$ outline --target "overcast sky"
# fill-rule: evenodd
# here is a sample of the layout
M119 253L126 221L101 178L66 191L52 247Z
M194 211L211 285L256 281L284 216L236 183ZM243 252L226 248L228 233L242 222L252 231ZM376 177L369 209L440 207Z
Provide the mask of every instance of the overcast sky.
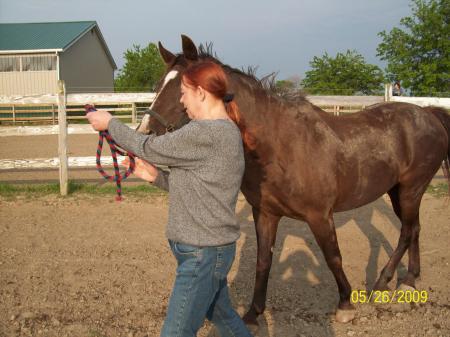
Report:
M278 79L284 79L294 75L303 76L314 56L321 56L326 52L332 56L353 48L363 55L368 63L377 64L384 69L384 64L376 56L376 48L381 41L377 33L384 30L388 31L399 24L400 19L411 14L411 0L283 0L274 1L260 0L229 0L225 1L203 0L119 0L0 0L0 23L21 22L96 21L119 68L124 64L123 53L135 44L145 46L150 42L161 41L165 47L173 52L180 52L181 46L180 34L185 34L191 37L196 44L208 42L213 42L214 49L221 61L234 67L258 66L257 75L261 77L272 72L279 72Z

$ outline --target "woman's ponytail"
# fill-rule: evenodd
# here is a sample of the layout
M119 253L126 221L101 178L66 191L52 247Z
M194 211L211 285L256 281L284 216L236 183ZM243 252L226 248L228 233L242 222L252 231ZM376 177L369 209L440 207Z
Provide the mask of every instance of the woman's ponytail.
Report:
M255 148L255 140L253 136L248 132L245 121L241 116L238 106L234 100L225 104L226 110L229 117L238 127L241 133L241 136L244 144L247 149L252 150Z

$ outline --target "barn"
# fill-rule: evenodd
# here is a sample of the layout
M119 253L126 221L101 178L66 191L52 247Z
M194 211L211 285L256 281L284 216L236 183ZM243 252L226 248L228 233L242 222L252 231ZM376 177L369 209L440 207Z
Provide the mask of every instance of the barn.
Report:
M67 93L88 92L114 92L114 71L118 68L109 50L96 21L82 21L78 22L15 23L0 23L0 96L53 94L57 92L58 80L65 80Z

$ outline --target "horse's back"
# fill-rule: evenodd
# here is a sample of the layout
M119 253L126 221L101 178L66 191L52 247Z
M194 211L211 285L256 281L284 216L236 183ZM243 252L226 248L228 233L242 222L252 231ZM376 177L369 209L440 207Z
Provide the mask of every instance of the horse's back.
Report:
M356 113L337 117L332 116L328 119L328 123L344 143L359 142L363 145L373 144L375 148L380 149L384 147L387 150L395 144L404 148L411 146L415 147L426 140L440 143L440 140L446 139L447 135L445 130L440 122L433 114L417 105L406 103L397 102L393 103L380 103L369 107ZM397 153L402 149L396 149L395 153Z
M362 129L364 133L368 131L386 131L396 129L401 130L413 126L418 127L422 130L426 130L430 125L434 128L436 124L432 115L419 106L408 103L394 102L396 103L380 103L370 106L363 110L354 113L341 116L328 116L327 121L334 130L343 138L352 137L356 131Z

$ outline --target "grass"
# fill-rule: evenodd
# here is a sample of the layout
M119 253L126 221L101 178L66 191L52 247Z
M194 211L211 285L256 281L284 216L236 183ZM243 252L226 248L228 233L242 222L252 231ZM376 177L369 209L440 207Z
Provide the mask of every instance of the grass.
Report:
M37 197L49 195L60 195L60 188L59 183L47 184L14 184L0 183L0 196L7 197L22 196L31 197ZM74 195L85 194L102 196L103 195L116 195L116 185L114 184L95 185L95 184L80 183L69 181L68 192L69 196ZM122 186L122 191L123 195L129 195L139 197L151 195L164 195L167 193L149 184L141 184L143 185L127 186ZM439 198L448 196L449 191L447 183L436 183L438 184L429 185L427 189L427 193Z
M60 188L59 183L41 184L12 184L0 183L0 196L7 197L23 196L32 198L33 197L37 197L49 195L60 195ZM80 183L69 181L68 190L68 195L71 196L80 194L99 195L99 196L106 195L116 195L116 185L114 184L95 185L95 184ZM149 184L144 185L126 186L122 186L122 194L125 195L139 196L154 195L163 195L167 193Z
M59 184L55 184L21 185L16 185L10 184L0 183L0 195L5 196L10 196L18 194L42 195L45 195L59 193Z
M447 183L436 183L438 184L429 185L426 192L434 196L435 197L444 197L449 196L449 188Z

